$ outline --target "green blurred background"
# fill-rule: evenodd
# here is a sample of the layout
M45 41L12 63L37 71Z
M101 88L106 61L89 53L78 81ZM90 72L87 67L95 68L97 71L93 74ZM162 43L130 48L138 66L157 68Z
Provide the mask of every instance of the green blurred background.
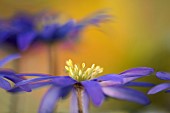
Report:
M63 17L76 19L78 21L90 14L99 10L105 10L114 17L113 21L101 24L100 27L89 26L81 35L81 39L76 43L72 49L64 48L60 45L56 44L57 59L58 75L66 75L64 69L65 61L70 58L76 63L86 62L88 66L94 63L103 67L105 71L101 74L115 73L119 73L129 68L143 66L153 67L157 71L170 71L170 0L85 0L87 1L79 0L16 0L0 0L0 18L9 18L17 12L20 11L25 11L31 13L38 13L42 11L49 10L55 13L61 13ZM149 96L152 102L149 106L143 106L133 103L112 99L107 99L99 109L91 105L90 109L91 113L169 113L170 109L170 94L164 93L160 93L155 95ZM42 44L40 48L32 48L28 51L22 54L23 55L20 63L20 72L27 73L25 72L34 73L48 73L47 46ZM47 88L41 88L43 89L36 90L31 93L25 93L19 94L19 100L18 113L36 113L41 99ZM9 113L9 107L11 103L9 99L11 95L0 89L0 113ZM68 99L60 101L57 107L57 113L68 113L69 107L69 97ZM153 76L140 80L158 83L163 82L152 75ZM1 51L1 57L5 56L8 52ZM140 88L140 89L147 93L148 89ZM13 68L13 66L9 64L6 68Z

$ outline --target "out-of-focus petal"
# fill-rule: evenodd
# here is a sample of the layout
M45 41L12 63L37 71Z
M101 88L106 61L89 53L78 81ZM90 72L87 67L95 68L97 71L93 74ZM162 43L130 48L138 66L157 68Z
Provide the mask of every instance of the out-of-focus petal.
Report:
M163 80L170 80L170 73L164 72L157 72L156 75L157 77Z
M15 74L18 76L34 76L47 77L52 75L46 74L42 74L34 73L28 74L30 73L23 73L19 74Z
M169 93L170 93L170 90L168 90L164 92Z
M75 89L73 89L71 95L70 109L70 113L78 113L78 109L77 96ZM87 93L84 91L82 91L82 99L83 113L88 113L89 107L89 99Z
M85 90L91 99L94 104L94 105L99 106L103 103L104 99L105 98L103 93L101 87L97 81L85 81L81 82L84 87Z
M11 87L10 83L2 78L0 78L0 87L6 90L12 89L11 88Z
M0 67L1 67L5 64L15 59L21 58L20 57L20 55L18 54L13 54L9 55L1 60L0 61Z
M60 97L60 93L61 89L58 87L56 87L52 86L47 92L44 96L41 102L41 103L38 113L52 113L54 109L56 104L58 101Z
M96 79L100 81L112 81L116 83L120 83L119 84L123 82L123 77L119 75L115 74L109 74L107 75L101 76L97 78Z
M29 86L31 89L35 89L39 88L53 84L50 82L38 82L40 83L29 84ZM23 92L24 90L19 87L15 87L9 90L8 91L8 92L15 93Z
M28 32L20 33L17 38L17 43L19 47L20 50L23 51L24 51L29 48L29 47L32 43L33 41L36 37L36 33L32 31L33 32Z
M145 95L141 92L128 88L118 86L116 87L102 87L103 92L108 96L118 99L121 99L130 101L135 102L141 104L145 104L143 105L149 104L149 100L146 95Z
M128 83L124 85L128 86L132 86L143 87L151 87L155 86L155 84L146 82L128 82Z
M58 24L51 24L49 25L44 26L41 32L40 33L40 40L49 41L55 41L53 40L55 31L58 27Z
M7 69L0 69L0 76L8 76L15 75L15 72L13 70Z
M154 94L166 89L170 88L170 83L163 83L161 84L160 84L152 88L148 91L148 94Z
M71 93L71 97L70 106L70 113L78 113L78 108L77 95L75 89L73 89Z
M54 33L55 35L54 34L55 38L60 38L60 40L66 37L68 34L69 33L72 31L75 25L75 21L73 20L69 20L68 22L61 26L57 29L56 30Z
M82 99L83 103L83 111L84 113L88 113L89 109L89 98L87 94L87 92L83 91L83 96L82 97L83 101Z
M132 77L143 76L148 75L154 72L154 69L153 68L145 67L140 67L136 68L133 68L125 71L119 74L122 75L124 77Z
M72 85L78 82L76 81L70 77L68 76L61 76L63 77L59 77L52 80L52 81L54 84L55 85L62 87L64 87Z
M98 26L100 23L108 21L114 18L111 17L114 17L106 13L106 11L102 10L100 11L98 11L88 16L78 23L79 26L85 27L87 25L91 25L89 24Z
M24 78L19 76L13 75L8 75L4 76L4 77L10 80L15 83L15 84L24 80L27 80ZM31 88L27 85L23 85L19 87L24 91L31 92L32 91Z
M38 82L45 80L48 80L55 77L49 76L47 77L42 77L30 79L21 81L21 82L16 83L16 86L20 86L31 83Z

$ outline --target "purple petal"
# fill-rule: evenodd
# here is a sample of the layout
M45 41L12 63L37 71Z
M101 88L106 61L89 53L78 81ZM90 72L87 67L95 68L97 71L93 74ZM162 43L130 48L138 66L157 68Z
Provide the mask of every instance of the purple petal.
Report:
M82 99L83 103L83 113L88 113L89 107L89 98L87 94L87 92L83 91L83 98L82 96L83 100Z
M78 108L77 95L75 89L73 89L71 95L70 109L70 113L78 113Z
M125 71L119 74L122 75L124 77L132 77L141 76L145 76L150 74L154 72L153 68L143 67L139 67L137 68L133 68Z
M11 88L11 87L10 83L2 78L0 78L0 87L6 90L12 89Z
M1 60L0 61L0 67L1 67L5 64L15 59L21 58L20 57L20 55L18 54L12 54L10 55L9 55L3 59Z
M7 69L0 69L0 76L8 76L15 75L15 72L13 70Z
M52 39L53 35L55 31L58 27L58 24L49 24L51 25L47 25L43 27L43 29L40 34L41 36L40 37L45 40L49 40Z
M144 87L151 87L155 86L155 84L146 82L129 82L125 85L127 86L131 86Z
M16 83L16 86L21 86L27 84L34 83L35 82L39 82L44 80L48 80L54 78L53 76L50 76L46 77L42 77L30 79L21 81L21 82Z
M79 23L78 25L80 26L80 24L83 28L84 27L91 24L93 25L97 25L97 26L101 23L109 20L113 17L112 16L107 14L106 12L102 10L103 11L99 11L92 14L87 17L80 22Z
M51 82L38 82L40 83L29 84L29 86L31 89L35 89L49 85L51 85ZM19 87L15 87L7 91L10 92L15 93L22 92L24 90Z
M164 92L169 93L170 93L170 90L168 90Z
M55 105L58 101L60 97L60 93L61 89L58 87L51 87L44 96L41 102L41 105L40 105L38 113L52 113L54 111Z
M123 78L123 84L127 84L127 83L135 80L144 76L139 76L137 77L133 77Z
M102 86L111 86L118 85L122 85L122 83L113 81L109 80L111 81L103 81L98 83Z
M51 76L52 78L52 76L48 74L44 74L34 73L29 74L27 73L22 73L20 74L15 74L18 76L38 76L42 77L40 76L44 77L45 76L46 77ZM54 76L53 75L53 77L54 77Z
M126 100L134 102L141 104L147 104L149 103L149 99L141 92L128 88L122 87L103 87L102 89L104 93L108 96L119 99Z
M6 78L10 80L15 83L16 83L26 80L25 78L19 76L19 77L15 75L9 75L7 76L3 76ZM23 90L29 92L31 92L32 91L30 87L27 85L21 85L23 86L18 86Z
M159 92L168 88L170 88L170 83L162 83L164 84L160 84L154 87L149 90L148 94L154 94Z
M32 31L33 32L28 32L20 33L18 37L17 38L17 42L20 50L23 51L24 51L29 48L29 47L32 43L33 41L36 37L36 33Z
M72 92L70 106L70 113L78 113L78 108L77 95L75 89L73 89ZM89 99L87 94L84 90L82 93L82 101L83 109L83 113L88 113L89 107Z
M157 72L156 75L157 77L163 80L170 80L170 73L164 72Z
M85 90L91 99L94 104L94 105L99 106L101 105L104 100L104 95L102 91L101 87L97 81L85 81L81 82L85 89Z
M95 78L99 81L112 81L119 84L122 83L123 83L123 77L119 75L115 74L110 74L102 76L101 76L97 78Z
M59 77L52 80L52 81L55 85L63 87L69 86L74 84L78 82L76 81L70 77L68 76L61 76Z

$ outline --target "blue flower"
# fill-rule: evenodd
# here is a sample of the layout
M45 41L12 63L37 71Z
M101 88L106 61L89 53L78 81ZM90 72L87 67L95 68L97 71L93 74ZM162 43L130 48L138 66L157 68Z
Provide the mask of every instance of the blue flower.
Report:
M16 83L16 87L9 91L12 92L17 92L22 91L18 86L28 85L29 87L33 89L48 85L51 85L50 89L47 91L42 100L41 104L39 108L39 113L52 113L55 107L55 104L60 100L58 99L64 98L71 92L72 96L71 107L71 113L78 113L79 108L83 108L81 109L86 113L88 112L89 100L91 100L95 106L101 106L106 96L118 99L126 100L134 102L145 105L149 103L149 99L143 93L133 89L126 87L129 86L152 86L154 85L150 83L146 83L142 82L143 83L131 82L134 80L150 74L154 71L153 70L152 68L145 67L133 68L123 72L119 74L109 74L102 76L96 78L97 75L103 71L103 70L104 69L99 66L95 66L94 63L89 69L88 67L86 70L84 62L80 68L78 65L73 65L72 61L70 60L66 62L67 66L65 66L66 71L68 72L69 76L53 76L38 74L17 74L17 76L40 76L37 78L35 78L22 81L18 83Z
M16 49L23 51L24 50L29 47L29 46L36 37L36 29L34 19L34 17L30 15L22 13L18 13L20 14L16 14L12 19L7 21L2 27L1 25L0 32L0 43L4 44L8 44Z
M30 46L32 44L38 41L43 41L48 43L52 43L58 41L69 41L74 42L79 36L82 30L88 26L89 25L94 25L98 26L101 23L105 21L109 20L110 17L111 16L102 12L98 12L86 18L79 22L74 21L76 20L71 19L65 23L63 24L58 23L60 22L48 22L48 20L44 20L46 21L45 24L42 25L40 29L38 27L41 22L41 20L44 17L38 18L40 16L36 15L36 16L25 14L27 13L20 13L14 16L11 20L5 21L1 21L0 32L0 43L2 44L6 44L6 43L18 50L23 51L27 50Z
M169 87L170 89L170 83L163 83L158 85L157 85L150 89L148 93L149 94L155 94L164 90L166 90L166 92L170 92ZM157 72L156 75L159 79L164 80L170 80L170 73L164 72Z

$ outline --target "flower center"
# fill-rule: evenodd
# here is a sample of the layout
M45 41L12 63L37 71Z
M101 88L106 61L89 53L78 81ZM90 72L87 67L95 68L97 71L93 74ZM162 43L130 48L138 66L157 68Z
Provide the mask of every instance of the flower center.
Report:
M89 68L86 68L85 65L85 63L82 63L81 67L75 64L73 66L73 64L72 60L68 59L70 60L66 61L66 65L65 67L66 71L69 75L71 77L76 80L80 82L80 81L89 80L95 78L98 74L103 72L103 68L102 68L99 66L95 66L95 64L91 64L93 65Z

